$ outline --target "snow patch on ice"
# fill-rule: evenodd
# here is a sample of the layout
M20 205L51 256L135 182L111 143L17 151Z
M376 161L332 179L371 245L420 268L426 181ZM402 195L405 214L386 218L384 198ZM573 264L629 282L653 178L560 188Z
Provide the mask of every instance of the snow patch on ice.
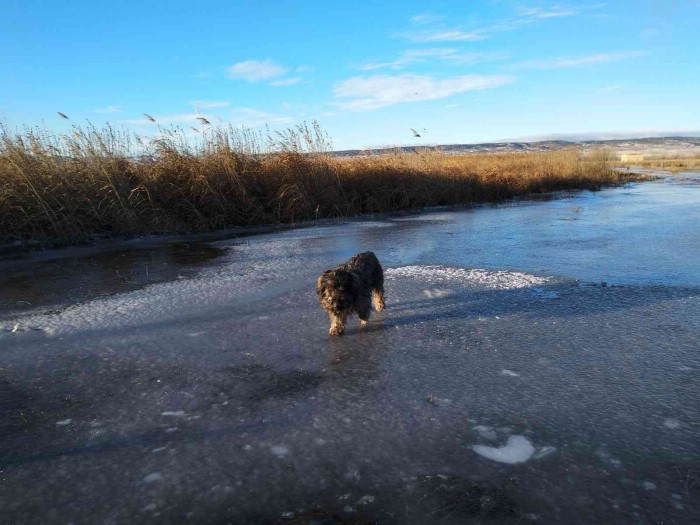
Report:
M523 436L515 435L509 437L506 445L497 448L483 445L475 445L471 447L476 453L488 459L499 462L513 464L524 462L528 460L533 456L535 449L528 439Z
M483 425L478 425L472 428L483 438L489 440L493 440L497 439L497 435L495 431L492 427Z
M283 446L272 446L270 449L273 454L279 457L283 457L289 454L289 450L287 447Z
M505 290L522 288L545 284L549 279L525 273L499 270L471 269L453 268L442 266L429 266L413 265L395 268L390 268L385 271L385 276L390 279L398 277L405 277L417 279L433 284L455 281L464 285L485 289L498 289Z
M681 423L676 419L666 419L663 424L665 427L673 430L677 429L681 427Z
M502 369L500 372L501 375L512 377L518 377L521 375L509 369Z
M437 289L432 289L424 290L423 293L426 297L431 298L443 298L448 296L452 294L449 290L439 289L435 288Z
M164 416L175 417L183 417L187 414L183 411L165 411L160 415Z
M163 479L163 475L159 472L154 472L150 474L149 474L143 478L143 482L146 483L150 483L158 481L162 479Z
M68 418L70 419L61 420L56 422L56 425L59 426L65 426L69 425L72 421L72 419Z
M534 455L533 458L536 459L540 459L550 455L555 452L556 452L556 448L552 446L543 446L545 447L541 447Z

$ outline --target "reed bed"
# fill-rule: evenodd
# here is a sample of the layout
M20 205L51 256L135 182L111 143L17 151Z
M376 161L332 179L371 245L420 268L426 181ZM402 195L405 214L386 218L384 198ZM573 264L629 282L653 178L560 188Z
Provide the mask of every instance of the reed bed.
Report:
M449 155L437 149L423 148L410 152L388 151L372 156L334 157L330 140L317 124L303 124L280 133L259 133L235 127L204 129L195 134L179 129L161 129L150 139L112 128L74 127L70 133L55 134L37 128L14 133L0 124L0 245L69 245L107 236L214 230L254 225L282 223L442 205L503 200L525 194L577 188L598 189L604 185L617 184L633 176L615 172L604 150L586 156L574 149L543 153Z
M677 172L688 171L696 171L700 170L700 156L697 155L693 156L675 156L652 158L646 158L642 160L628 163L630 166L647 168L648 169L659 169L665 171Z

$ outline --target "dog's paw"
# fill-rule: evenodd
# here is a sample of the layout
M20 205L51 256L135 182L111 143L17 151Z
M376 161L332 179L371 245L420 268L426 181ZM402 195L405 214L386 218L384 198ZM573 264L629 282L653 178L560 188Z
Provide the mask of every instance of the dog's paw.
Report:
M343 327L336 326L332 326L329 331L330 336L331 335L336 335L334 336L340 335L344 332Z

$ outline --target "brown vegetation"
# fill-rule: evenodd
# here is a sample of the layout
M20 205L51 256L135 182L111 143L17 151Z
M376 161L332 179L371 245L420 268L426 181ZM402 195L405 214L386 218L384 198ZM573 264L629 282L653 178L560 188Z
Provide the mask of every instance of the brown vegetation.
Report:
M672 156L668 157L659 157L645 158L642 160L629 163L633 166L644 167L644 168L675 172L696 170L700 169L700 156Z
M586 157L575 148L547 153L448 155L437 149L420 149L413 153L391 152L380 155L338 158L330 154L331 143L315 123L267 136L236 128L207 129L189 138L183 130L160 130L157 138L149 140L110 128L74 127L70 134L56 135L39 129L16 133L0 126L0 244L29 241L62 245L81 242L96 236L201 231L251 225L280 223L440 205L503 200L522 194L577 188L599 189L602 185L615 184L632 177L614 172L604 151Z

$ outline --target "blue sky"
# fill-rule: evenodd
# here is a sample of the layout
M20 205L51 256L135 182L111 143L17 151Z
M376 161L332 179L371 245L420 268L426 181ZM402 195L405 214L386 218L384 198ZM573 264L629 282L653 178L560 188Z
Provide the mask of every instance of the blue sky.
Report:
M668 132L700 134L700 55L697 51L700 1L617 1L613 2L471 1L415 2L410 0L374 2L291 1L167 2L126 2L1 0L0 35L0 120L13 127L40 125L58 131L89 122L127 127L145 135L155 135L158 126L202 127L195 117L201 114L212 122L277 129L315 118L331 136L337 149L428 143L433 144L480 142L512 138L536 138L586 133L604 137L620 135L649 135ZM422 132L420 140L412 136L411 127ZM150 123L142 114L151 114L159 124ZM70 121L61 120L56 111L68 114Z

